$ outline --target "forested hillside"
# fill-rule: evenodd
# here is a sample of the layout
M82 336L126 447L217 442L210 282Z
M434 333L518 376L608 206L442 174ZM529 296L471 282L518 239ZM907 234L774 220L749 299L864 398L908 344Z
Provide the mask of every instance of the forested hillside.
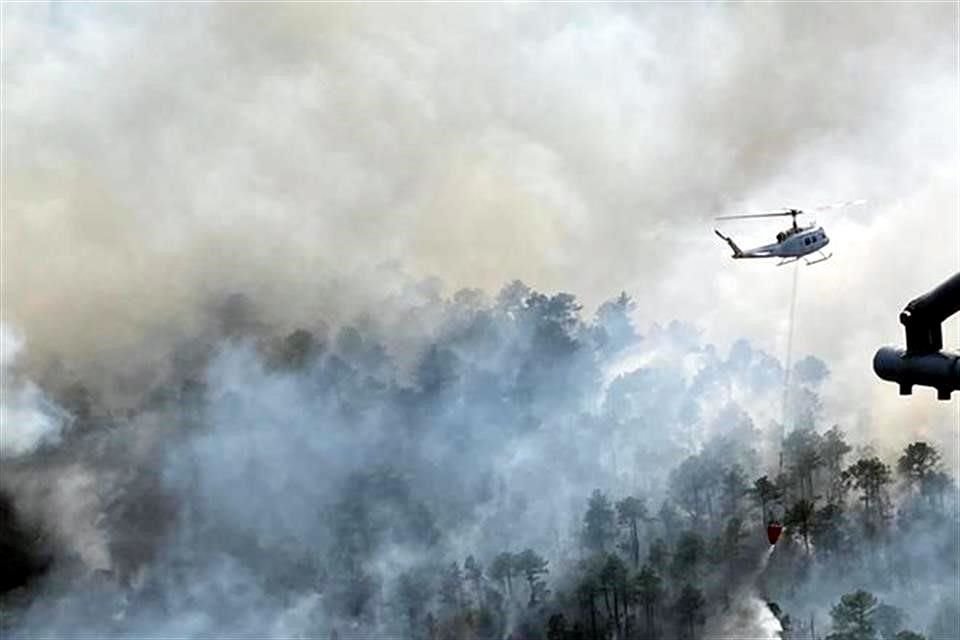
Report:
M678 322L639 330L632 321L638 302L623 293L588 315L571 294L542 294L514 281L491 300L470 289L445 298L426 286L416 290L402 313L364 316L347 326L278 327L263 322L253 299L237 294L216 301L204 330L182 338L161 358L118 372L78 369L64 361L35 362L20 353L6 357L11 411L38 427L4 455L3 467L4 637L245 637L582 640L649 638L952 638L958 635L958 503L948 443L899 439L898 450L853 438L831 420L819 395L832 381L828 363L809 355L795 364L785 414L782 410L784 371L778 359L743 340L725 348L705 343L694 326ZM772 518L786 527L773 548L764 529Z

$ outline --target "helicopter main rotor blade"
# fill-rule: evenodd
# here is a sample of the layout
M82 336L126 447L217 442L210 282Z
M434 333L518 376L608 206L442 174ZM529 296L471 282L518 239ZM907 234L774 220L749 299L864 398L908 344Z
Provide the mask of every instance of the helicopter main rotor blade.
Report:
M867 203L867 200L863 199L857 199L859 200L842 201L819 206L814 208L815 211L821 211L840 208L843 208L862 205Z
M716 220L723 220L742 219L793 216L795 217L804 213L804 211L799 209L784 209L783 211L775 212L717 217ZM868 200L860 199L858 200L842 201L814 207L809 211L823 211L833 209L844 208L866 204Z
M738 215L717 217L716 220L746 219L751 218L781 217L797 215L801 213L800 211L789 210L785 210L781 212L776 212L756 214Z

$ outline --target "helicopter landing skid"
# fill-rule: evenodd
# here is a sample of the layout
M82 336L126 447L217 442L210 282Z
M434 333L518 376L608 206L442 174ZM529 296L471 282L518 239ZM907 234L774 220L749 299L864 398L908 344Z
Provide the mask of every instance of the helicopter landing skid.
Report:
M776 264L777 267L782 266L793 263L799 260L800 258L798 257L794 257L796 258L784 259L782 260Z
M820 252L821 257L815 260L811 261L805 260L806 264L809 266L828 260L832 257L832 253L830 254L824 254Z

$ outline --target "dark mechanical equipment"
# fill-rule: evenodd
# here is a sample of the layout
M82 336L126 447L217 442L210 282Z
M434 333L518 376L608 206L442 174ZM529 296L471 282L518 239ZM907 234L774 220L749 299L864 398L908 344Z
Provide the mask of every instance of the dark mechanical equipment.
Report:
M900 321L905 327L906 349L884 347L878 350L873 361L874 370L880 378L900 384L900 395L911 395L914 384L936 388L938 400L949 400L953 391L960 390L960 354L943 350L942 322L960 310L960 271L931 291L909 302L900 315Z

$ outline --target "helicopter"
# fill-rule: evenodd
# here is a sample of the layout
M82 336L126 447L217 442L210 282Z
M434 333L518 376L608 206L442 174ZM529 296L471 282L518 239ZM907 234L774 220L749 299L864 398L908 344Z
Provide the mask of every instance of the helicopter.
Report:
M797 216L805 214L802 210L790 208L779 211L767 213L718 217L717 220L745 219L792 216L792 226L776 235L776 242L747 250L743 250L728 236L715 229L715 233L731 247L734 259L761 258L781 258L777 266L793 263L803 258L807 265L811 265L828 260L833 254L824 254L823 249L830 241L823 228L812 224L801 226L797 224ZM866 201L861 200L822 206L818 210L861 204ZM807 260L806 256L817 252L821 256L813 260Z

